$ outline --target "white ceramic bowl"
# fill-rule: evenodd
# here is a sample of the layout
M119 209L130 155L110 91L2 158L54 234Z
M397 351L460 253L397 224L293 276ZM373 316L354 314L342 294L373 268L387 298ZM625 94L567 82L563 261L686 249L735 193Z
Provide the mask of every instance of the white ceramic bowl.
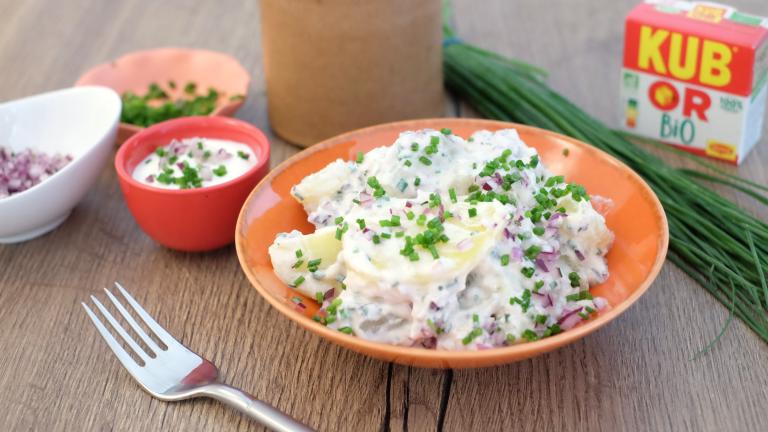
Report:
M113 90L103 87L79 87L55 91L0 104L0 144L16 152L28 148L51 154L70 154L74 159L59 171L39 184L25 191L0 199L0 243L14 243L29 240L54 229L66 219L75 205L81 200L103 169L109 157L114 144L121 110L121 98Z

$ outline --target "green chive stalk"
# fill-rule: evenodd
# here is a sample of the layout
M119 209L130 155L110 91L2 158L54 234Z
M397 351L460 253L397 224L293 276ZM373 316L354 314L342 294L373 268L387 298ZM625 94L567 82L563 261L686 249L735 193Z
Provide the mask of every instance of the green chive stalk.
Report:
M643 148L630 142L627 136L606 126L549 87L545 82L545 72L538 68L456 40L452 28L445 27L444 67L445 85L451 92L467 101L480 113L489 118L528 124L567 135L588 143L616 157L638 173L657 194L666 212L670 230L670 248L668 259L690 276L748 326L764 341L768 343L768 286L765 279L768 266L768 224L744 211L738 205L709 189L705 181L726 185L749 195L768 206L768 187L729 174L707 162L693 159L712 173L672 167Z

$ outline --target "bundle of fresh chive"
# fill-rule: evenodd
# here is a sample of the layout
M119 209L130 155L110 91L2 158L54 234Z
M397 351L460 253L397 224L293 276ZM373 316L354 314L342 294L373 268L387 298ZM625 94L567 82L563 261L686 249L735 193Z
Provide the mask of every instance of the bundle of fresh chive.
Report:
M703 161L696 162L708 167L713 174L692 170L674 168L592 117L546 85L543 70L464 43L456 39L451 29L445 28L444 68L445 82L448 89L471 104L480 113L490 118L527 124L562 133L590 144L618 158L642 176L658 196L666 212L670 230L670 250L668 258L700 284L758 334L764 341L768 342L768 287L765 273L768 268L768 224L750 215L734 203L711 190L701 181L711 181L727 185L748 194L762 203L768 205L767 187L730 175Z

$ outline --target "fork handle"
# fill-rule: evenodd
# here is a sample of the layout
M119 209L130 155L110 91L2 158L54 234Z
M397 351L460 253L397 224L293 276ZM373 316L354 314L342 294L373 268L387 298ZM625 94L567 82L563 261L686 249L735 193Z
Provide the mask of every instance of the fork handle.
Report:
M273 431L280 432L314 432L314 430L264 402L256 399L250 395L238 389L225 384L216 383L205 386L201 389L204 395L217 400L239 411L257 421Z

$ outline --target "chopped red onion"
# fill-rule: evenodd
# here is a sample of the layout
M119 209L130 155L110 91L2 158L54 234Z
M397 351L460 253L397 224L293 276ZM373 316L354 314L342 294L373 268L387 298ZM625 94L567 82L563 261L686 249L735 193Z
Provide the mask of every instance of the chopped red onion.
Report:
M610 307L609 306L608 302L605 298L601 297L594 297L593 302L596 308L601 311L605 310Z
M511 232L508 228L504 228L504 237L507 239L511 239L513 236Z
M492 186L488 183L487 182L482 185L482 189L486 191L490 191L492 190Z
M544 261L550 263L556 261L559 256L559 253L555 251L550 251L552 252L540 252L538 256Z
M5 147L0 146L0 199L28 189L38 184L60 170L73 160L72 156L56 154L52 155L30 149L26 149L16 153Z
M578 314L585 309L579 306L578 308L570 310L566 309L563 314L559 318L557 323L562 329L567 330L572 328L584 319Z
M413 202L407 201L406 200L405 207L407 208L411 208L413 204L411 203Z
M330 300L334 298L335 294L335 289L333 288L331 288L324 293L324 300Z
M465 251L469 249L473 246L473 240L470 238L466 238L458 242L456 246L459 251Z
M510 257L516 262L520 261L521 260L523 256L523 252L521 248L519 247L513 247L511 250Z
M584 320L578 313L581 309L576 309L563 316L558 322L561 329L566 330L572 329L574 327L578 324Z
M154 175L148 175L145 179L146 182L149 183L154 183L155 177Z
M575 250L574 251L576 256L580 261L584 261L585 260L585 256L582 253L582 252L577 249Z
M543 259L539 258L538 257L535 261L536 266L541 270L545 272L549 272L549 270L546 264Z
M200 172L200 176L203 181L208 181L212 180L213 176L213 173L211 168L207 165L203 165L201 168Z
M495 180L498 185L502 185L503 183L503 179L500 173L499 172L495 172L494 177Z

